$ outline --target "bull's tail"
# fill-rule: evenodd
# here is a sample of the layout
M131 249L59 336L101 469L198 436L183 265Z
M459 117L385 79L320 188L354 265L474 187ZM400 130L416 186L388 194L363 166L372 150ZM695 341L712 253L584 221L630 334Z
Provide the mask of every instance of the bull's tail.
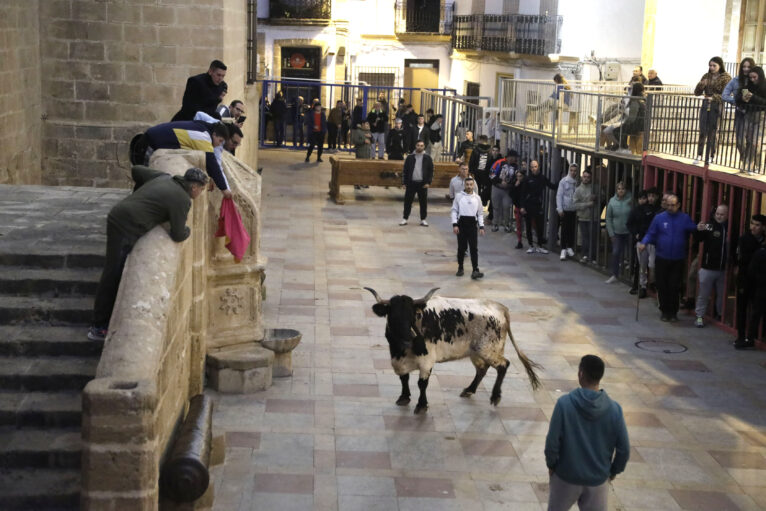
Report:
M532 387L535 390L540 389L541 383L534 369L543 369L543 367L529 359L518 347L512 333L509 310L506 307L504 311L506 321L508 328L508 334L519 359L523 365L525 369Z

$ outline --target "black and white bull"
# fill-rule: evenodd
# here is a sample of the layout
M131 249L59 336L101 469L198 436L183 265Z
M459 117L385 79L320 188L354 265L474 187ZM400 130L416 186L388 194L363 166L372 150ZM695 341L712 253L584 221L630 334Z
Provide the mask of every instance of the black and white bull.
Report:
M415 370L419 371L418 385L420 392L415 414L427 409L426 389L430 375L435 363L469 357L477 370L473 381L461 392L461 397L469 397L475 393L479 384L490 366L496 368L497 376L490 398L491 405L497 405L501 398L501 386L510 362L504 357L505 339L509 337L534 389L539 387L540 383L534 369L541 367L530 360L516 345L510 327L510 312L504 305L491 300L432 297L438 288L432 289L425 297L416 300L404 295L397 295L388 300L382 300L374 289L364 288L372 293L377 302L371 307L375 314L387 318L385 335L389 344L392 367L402 382L402 391L395 404L402 406L410 403L409 373Z

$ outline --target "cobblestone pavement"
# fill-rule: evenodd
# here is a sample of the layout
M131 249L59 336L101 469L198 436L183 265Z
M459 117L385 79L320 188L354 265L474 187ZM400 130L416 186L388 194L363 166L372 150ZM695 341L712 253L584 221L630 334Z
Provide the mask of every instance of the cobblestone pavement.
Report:
M530 255L514 248L515 236L490 232L479 241L480 265L486 276L479 282L454 277L456 243L450 227L445 190L431 191L427 229L414 223L399 228L403 192L394 189L344 190L348 202L341 206L328 201L329 163L304 165L302 153L261 151L264 180L262 247L268 261L264 313L267 327L298 328L304 337L294 353L295 375L276 380L269 390L246 396L216 395L215 429L227 434L226 464L215 469L217 510L519 510L544 510L547 502L547 472L542 451L548 423L556 398L576 387L576 366L582 354L596 353L608 362L602 387L624 407L632 448L626 472L617 478L610 493L610 510L766 510L766 409L760 392L766 375L766 358L762 352L737 352L729 345L730 335L715 328L694 329L691 316L683 316L678 324L661 323L651 300L641 300L640 322L634 321L635 301L624 284L606 285L602 274L571 261L560 262L556 254ZM442 296L491 298L510 307L514 335L521 348L543 367L543 389L533 393L510 346L506 349L511 362L499 407L489 405L489 391L496 375L490 370L478 394L467 400L457 396L474 374L469 360L436 365L428 390L430 407L426 416L413 416L413 405L398 408L394 403L401 387L390 366L383 320L371 314L372 297L362 286L374 287L384 298L399 293L420 296L438 285ZM663 352L656 340L687 346L683 353ZM636 347L643 341L655 352Z

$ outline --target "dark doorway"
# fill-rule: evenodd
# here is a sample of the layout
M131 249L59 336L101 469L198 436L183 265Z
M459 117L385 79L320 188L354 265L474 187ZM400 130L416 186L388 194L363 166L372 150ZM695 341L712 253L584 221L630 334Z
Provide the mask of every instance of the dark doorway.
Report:
M479 105L480 87L480 83L474 82L466 82L465 91L465 96L469 97L465 100L472 103Z
M407 0L406 21L406 32L414 32L439 33L440 11L440 0Z

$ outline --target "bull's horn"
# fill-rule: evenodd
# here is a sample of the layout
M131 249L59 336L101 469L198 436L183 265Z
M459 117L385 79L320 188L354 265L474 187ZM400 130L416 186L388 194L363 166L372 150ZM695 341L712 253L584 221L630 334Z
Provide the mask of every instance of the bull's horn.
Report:
M373 289L368 287L364 287L364 289L368 290L375 298L378 304L379 303L383 303L385 301L381 299L377 292Z
M432 289L422 298L417 300L414 300L414 304L417 305L423 305L427 303L428 301L437 290L441 288L437 287Z

